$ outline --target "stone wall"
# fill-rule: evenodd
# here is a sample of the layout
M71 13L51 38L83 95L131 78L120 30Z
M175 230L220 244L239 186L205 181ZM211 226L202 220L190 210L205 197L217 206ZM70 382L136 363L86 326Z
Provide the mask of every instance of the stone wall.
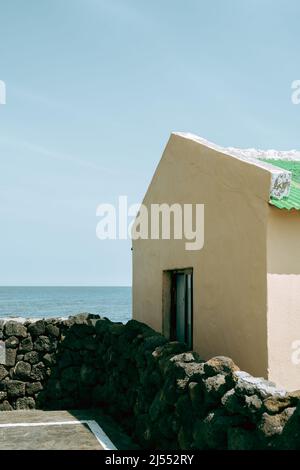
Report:
M276 388L274 384L240 371L230 358L216 357L204 362L196 353L187 351L185 345L177 342L170 342L147 326L132 320L125 325L90 315L82 314L65 320L54 319L20 323L11 321L0 323L0 337L6 346L5 364L0 365L0 410L40 408L51 409L100 408L117 420L141 447L161 449L231 449L300 448L300 392L289 393Z

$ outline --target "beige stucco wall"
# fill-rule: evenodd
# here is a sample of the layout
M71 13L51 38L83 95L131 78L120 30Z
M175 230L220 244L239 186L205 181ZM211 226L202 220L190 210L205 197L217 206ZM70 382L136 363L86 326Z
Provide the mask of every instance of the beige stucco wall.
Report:
M162 284L163 270L190 267L194 268L194 349L206 359L215 355L227 355L233 358L241 368L255 375L267 376L268 363L267 342L267 322L266 307L267 303L266 248L268 204L270 184L270 173L256 166L223 154L182 136L172 135L143 202L148 206L152 203L205 203L205 242L202 251L185 251L184 241L174 240L133 240L133 317L149 324L157 330L162 331Z
M281 210L269 207L268 240L268 337L269 359L269 378L278 384L289 389L300 389L300 212Z

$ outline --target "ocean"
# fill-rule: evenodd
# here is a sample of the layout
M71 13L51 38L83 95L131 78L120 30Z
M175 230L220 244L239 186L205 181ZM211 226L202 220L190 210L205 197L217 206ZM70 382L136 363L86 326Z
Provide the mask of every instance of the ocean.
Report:
M0 287L0 318L34 318L67 317L71 315L84 312L98 314L101 316L106 317L113 321L127 322L132 317L131 298L131 287Z

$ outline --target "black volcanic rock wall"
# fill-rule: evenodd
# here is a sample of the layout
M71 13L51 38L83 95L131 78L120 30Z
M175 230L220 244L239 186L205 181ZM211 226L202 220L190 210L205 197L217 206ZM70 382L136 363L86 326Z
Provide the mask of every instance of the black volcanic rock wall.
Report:
M204 362L196 353L187 351L185 345L177 342L170 342L147 326L131 319L126 325L111 322L93 315L83 314L65 320L58 319L18 322L0 322L0 410L41 408L50 409L100 408L117 420L139 445L145 448L168 449L296 449L300 448L300 392L289 393L276 388L274 384L240 371L230 358L216 357Z

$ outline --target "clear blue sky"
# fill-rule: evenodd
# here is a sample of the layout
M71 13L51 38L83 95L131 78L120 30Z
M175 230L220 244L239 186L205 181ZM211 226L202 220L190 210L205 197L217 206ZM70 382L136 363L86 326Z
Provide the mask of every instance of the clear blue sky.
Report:
M291 104L291 82L300 78L300 4L298 0L56 0L14 0L1 2L0 55L0 78L7 84L7 104L0 108L0 285L131 285L131 254L129 241L99 241L95 235L97 205L102 202L116 203L119 195L128 194L130 204L141 201L171 131L190 131L223 145L270 148L300 148L300 107Z

